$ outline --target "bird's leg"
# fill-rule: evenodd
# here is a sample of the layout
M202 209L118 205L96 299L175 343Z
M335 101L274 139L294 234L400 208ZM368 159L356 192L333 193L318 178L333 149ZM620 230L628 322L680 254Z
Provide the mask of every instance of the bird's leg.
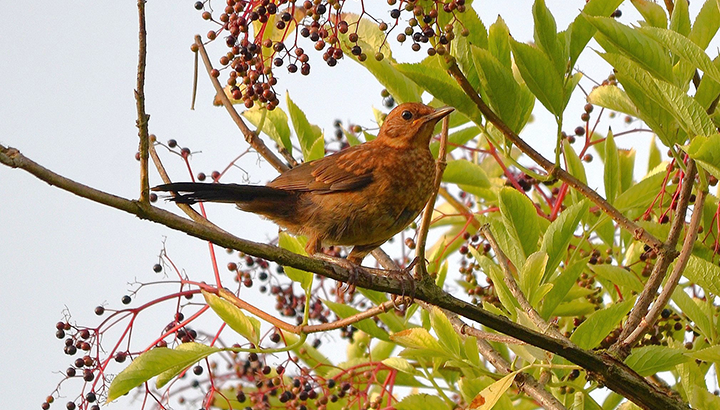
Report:
M340 303L345 303L344 296L346 293L351 299L355 289L355 283L360 274L361 264L363 259L373 248L364 252L356 251L356 245L346 259L339 258L322 253L322 242L319 238L309 237L305 249L308 254L317 259L332 263L341 266L349 272L349 276L346 287L342 282L338 282L337 291L338 299Z

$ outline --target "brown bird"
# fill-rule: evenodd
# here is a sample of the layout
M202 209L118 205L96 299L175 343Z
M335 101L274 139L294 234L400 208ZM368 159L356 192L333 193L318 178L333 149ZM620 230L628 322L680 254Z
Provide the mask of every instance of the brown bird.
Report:
M320 159L304 163L283 173L265 186L210 183L173 183L157 186L152 190L179 193L172 201L191 204L202 201L235 203L242 210L263 215L294 234L307 236L306 252L311 255L320 252L323 244L354 246L347 259L358 266L365 256L406 227L421 211L431 195L435 173L435 164L429 146L435 124L455 109L448 107L437 109L419 103L404 103L389 112L376 139L346 149Z

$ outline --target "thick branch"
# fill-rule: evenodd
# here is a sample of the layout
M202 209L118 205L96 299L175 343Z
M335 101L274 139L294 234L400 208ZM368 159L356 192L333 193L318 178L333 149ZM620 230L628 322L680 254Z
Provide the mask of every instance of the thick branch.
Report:
M357 286L382 292L397 294L402 292L403 287L400 279L393 278L394 275L384 275L382 270L363 268L350 272L341 266L296 254L274 246L251 242L149 205L103 192L58 175L25 157L18 150L0 145L0 163L27 171L43 181L80 196L132 214L215 244L269 260L285 266L290 266L344 282L352 279ZM600 355L579 348L565 341L555 339L531 330L512 322L506 318L491 313L475 305L456 298L436 286L432 280L427 277L416 286L414 297L477 322L483 325L558 355L584 368L599 382L645 409L689 409L684 403L667 396L621 362L608 355Z

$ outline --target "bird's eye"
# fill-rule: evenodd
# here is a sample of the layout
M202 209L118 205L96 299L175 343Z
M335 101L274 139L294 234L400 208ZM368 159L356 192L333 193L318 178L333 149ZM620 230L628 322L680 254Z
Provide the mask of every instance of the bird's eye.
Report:
M413 114L410 111L406 110L404 111L403 111L401 115L403 119L408 120L412 119L413 118Z

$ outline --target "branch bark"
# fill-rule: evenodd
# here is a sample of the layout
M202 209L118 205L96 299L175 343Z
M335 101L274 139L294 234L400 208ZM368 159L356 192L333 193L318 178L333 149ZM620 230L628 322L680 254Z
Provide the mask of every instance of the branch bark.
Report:
M285 266L290 266L341 281L346 282L352 277L355 284L360 287L393 294L400 294L403 288L401 281L390 275L383 275L383 270L363 268L351 273L343 267L324 261L298 255L277 247L248 241L144 203L127 199L92 188L54 173L22 155L18 150L0 145L0 162L10 167L23 169L45 182L82 197L132 214L140 218L162 224L170 228L218 245L272 261ZM425 277L416 288L414 297L467 318L488 327L558 355L586 369L590 375L600 383L629 399L644 409L687 410L688 406L675 398L669 397L621 362L607 354L599 354L579 348L571 343L543 335L512 322L506 318L491 313L475 305L458 299L439 288L429 277Z

